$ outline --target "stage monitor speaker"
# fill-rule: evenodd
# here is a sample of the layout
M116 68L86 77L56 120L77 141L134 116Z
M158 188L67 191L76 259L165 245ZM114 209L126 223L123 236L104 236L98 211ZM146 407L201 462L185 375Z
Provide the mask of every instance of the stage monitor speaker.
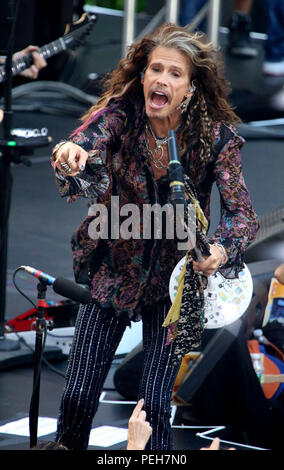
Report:
M232 324L221 329L206 331L204 332L205 339L200 358L192 369L188 378L179 389L177 393L179 399L183 401L188 402L202 384L209 372L213 370L216 365L239 334L242 323L240 319ZM144 355L142 341L128 354L115 371L113 379L116 390L124 397L131 400L136 400L138 396L140 379L142 372Z
M233 433L235 442L266 448L271 448L271 437L273 433L273 426L268 401L265 397L261 385L253 367L247 344L245 332L247 328L246 319L242 318L214 334L201 351L200 360L193 366L188 375L178 389L175 394L184 405L182 418L186 424L213 425L229 425Z
M121 395L127 399L132 400L137 400L139 391L139 385L142 373L144 355L142 342L140 342L131 352L127 354L125 358L118 367L115 372L113 377L113 381L116 389Z
M237 321L223 328L216 331L211 339L207 344L194 365L193 365L184 381L177 391L176 395L178 399L186 403L190 402L208 375L213 369L232 344L239 334L242 324L242 320L238 319Z

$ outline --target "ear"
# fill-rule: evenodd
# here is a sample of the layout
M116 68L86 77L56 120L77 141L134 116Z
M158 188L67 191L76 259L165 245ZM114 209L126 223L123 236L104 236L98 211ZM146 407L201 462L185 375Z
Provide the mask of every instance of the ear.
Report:
M194 81L192 81L191 86L189 91L190 93L194 93L195 89L196 89L196 87L194 83Z

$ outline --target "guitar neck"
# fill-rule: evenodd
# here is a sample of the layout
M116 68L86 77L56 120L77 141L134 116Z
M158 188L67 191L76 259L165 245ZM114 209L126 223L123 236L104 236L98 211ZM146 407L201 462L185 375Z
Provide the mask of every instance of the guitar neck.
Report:
M61 37L40 48L38 52L44 59L48 59L53 56L66 49L66 44L62 37ZM31 54L28 54L12 62L12 75L14 76L19 74L26 69L29 68L33 61ZM0 67L0 84L5 80L6 74L5 65Z

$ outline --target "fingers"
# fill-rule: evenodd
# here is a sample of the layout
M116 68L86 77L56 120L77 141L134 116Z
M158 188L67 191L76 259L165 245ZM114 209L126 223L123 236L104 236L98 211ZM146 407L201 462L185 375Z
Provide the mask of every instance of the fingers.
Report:
M33 51L32 54L34 61L34 66L39 70L45 67L47 64L46 60L36 51Z
M127 450L143 450L145 447L152 433L152 428L149 423L146 419L146 412L142 408L144 404L144 399L140 399L136 405L129 420L128 429L128 441Z
M131 418L138 418L140 414L144 404L144 399L140 399L142 400L139 400L134 409L132 413ZM144 411L145 415L145 419L146 418L146 414Z
M86 155L82 152L81 153L80 152L78 156L77 154L77 164L80 171L83 171L85 167L86 163L86 159L87 159Z
M210 446L208 447L204 447L199 450L221 450L220 447L220 440L217 436L216 438L214 438ZM236 448L232 447L230 447L228 448L222 450L236 450Z
M205 261L203 262L197 262L193 260L192 262L194 271L198 273L201 273L207 277L208 277L214 273L217 269L218 267L218 263L212 262L213 261L209 259L212 257L210 257ZM207 261L208 259L209 261L208 263Z
M196 261L192 260L194 272L203 272L201 273L208 277L213 274L214 274L220 265L222 260L222 256L219 249L215 246L214 245L210 245L210 251L211 255L207 257L204 261Z
M142 409L144 405L144 399L140 399L136 405L134 409L130 418L131 421L139 421L144 422L150 426L151 425L147 422L146 421L146 414L145 410L142 410Z
M26 54L33 53L31 52L38 51L39 49L39 47L34 45L30 45L28 46L24 49L23 50L18 52L17 54L22 54L20 55Z
M86 162L88 157L88 153L79 146L71 142L68 142L63 145L60 148L57 152L56 155L55 165L58 170L59 171L67 176L75 176L82 171L85 167Z
M210 446L208 447L204 447L199 450L219 450L220 446L220 439L216 437L217 438L214 438Z
M45 60L40 54L36 52L32 52L33 61L34 61L30 68L28 69L29 73L29 78L34 79L35 79L38 77L39 71L47 65L46 61Z
M220 446L220 440L217 436L216 438L214 438L210 446L210 450L219 450Z
M33 60L33 64L27 69L21 72L21 75L27 78L32 79L36 79L38 76L39 71L47 65L47 63L43 57L38 53L40 47L31 45L13 55L13 59L16 60L22 57L27 54L32 54Z
M29 74L28 75L29 78L34 80L37 79L39 71L39 70L36 65L32 64L30 68L25 71Z
M80 171L76 158L77 154L77 148L72 146L72 147L69 148L68 153L65 153L65 155L63 150L63 155L69 166L71 168L72 172L76 172Z

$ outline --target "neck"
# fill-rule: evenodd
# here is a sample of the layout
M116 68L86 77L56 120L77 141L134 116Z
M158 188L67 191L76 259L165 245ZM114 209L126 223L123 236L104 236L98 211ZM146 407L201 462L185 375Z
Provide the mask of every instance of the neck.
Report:
M174 118L173 117L164 119L156 118L148 118L151 127L155 135L156 136L160 138L167 137L168 135L168 131L170 130L174 130L180 125L181 121L181 117L180 115Z

